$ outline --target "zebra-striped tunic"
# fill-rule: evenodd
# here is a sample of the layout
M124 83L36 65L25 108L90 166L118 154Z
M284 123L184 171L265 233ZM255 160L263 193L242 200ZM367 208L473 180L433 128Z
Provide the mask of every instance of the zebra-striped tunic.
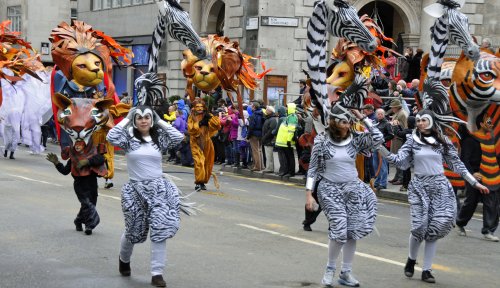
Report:
M413 165L415 167L414 172L415 176L412 178L408 188L408 200L410 204L411 228L411 232L414 237L420 241L424 240L433 241L444 237L451 231L457 213L455 196L451 184L444 175L443 160L448 166L452 170L459 174L467 180L471 181L472 177L458 156L457 150L450 141L446 138L448 148L446 153L441 144L434 146L424 143L414 134L408 134L406 142L399 150L397 154L390 154L387 158L390 163L394 163L399 169L405 170L409 168Z
M161 152L177 146L182 140L184 136L174 128L169 125L165 128L159 129L159 148L151 142L141 143L139 139L134 138L131 132L118 125L109 131L107 138L110 143L123 149L127 155L129 170L133 169L132 175L141 179L132 179L122 187L121 202L125 220L125 236L132 243L143 243L147 238L147 233L151 230L150 237L152 242L160 242L174 236L179 228L180 217L179 212L180 201L179 196L180 192L175 184L161 176ZM147 173L150 168L158 169L158 171ZM148 168L134 167L129 165L140 165Z
M347 181L339 181L345 171L355 171L355 160L358 153L366 155L370 153L371 149L383 141L383 136L377 128L371 128L372 133L363 133L355 134L352 140L347 143L337 143L324 133L316 136L311 156L311 160L308 172L308 176L316 179L316 186L319 203L324 212L329 223L329 239L344 243L349 239L360 239L372 232L376 218L377 206L377 199L370 187L357 178L357 173L346 178ZM339 165L339 161L344 162Z

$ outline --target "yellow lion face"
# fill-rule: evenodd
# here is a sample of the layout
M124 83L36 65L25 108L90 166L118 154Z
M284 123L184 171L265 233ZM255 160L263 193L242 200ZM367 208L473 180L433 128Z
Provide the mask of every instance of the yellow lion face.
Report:
M354 72L352 68L347 62L343 61L342 61L334 67L332 73L326 80L327 83L333 86L341 87L345 89L351 85L354 79Z
M104 75L102 60L99 57L92 53L86 53L76 57L72 63L71 67L72 69L72 73L73 81L80 86L87 87L91 86L95 86L99 84L103 81Z
M206 92L213 90L220 85L220 81L214 72L213 63L207 60L199 60L193 65L194 69L193 84L198 88Z

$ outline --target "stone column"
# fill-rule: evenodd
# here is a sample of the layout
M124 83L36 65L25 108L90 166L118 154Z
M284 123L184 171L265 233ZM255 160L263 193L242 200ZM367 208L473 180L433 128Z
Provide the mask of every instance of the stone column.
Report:
M421 39L420 35L416 34L402 34L402 38L404 43L404 48L409 47L415 48L414 49L415 52L416 48L421 48L420 45L420 39Z
M200 33L201 25L202 5L201 0L190 0L189 12L191 19L193 27L197 33Z
M418 44L418 47L423 49L426 53L430 51L431 45L431 36L430 29L434 24L436 18L433 17L429 15L424 11L422 10L421 16L420 35L420 40ZM429 5L433 4L437 2L434 0L422 0L422 8L424 8Z

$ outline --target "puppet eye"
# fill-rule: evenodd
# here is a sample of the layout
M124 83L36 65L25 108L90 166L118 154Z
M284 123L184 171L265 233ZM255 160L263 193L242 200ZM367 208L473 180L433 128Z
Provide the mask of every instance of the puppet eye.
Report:
M90 113L92 115L90 116L95 116L99 114L99 113L98 109L92 109Z
M68 116L72 114L71 109L67 108L63 111L63 114L66 116Z
M483 72L485 73L480 73L479 76L480 79L485 82L489 82L489 81L493 80L494 76L492 73L488 72Z

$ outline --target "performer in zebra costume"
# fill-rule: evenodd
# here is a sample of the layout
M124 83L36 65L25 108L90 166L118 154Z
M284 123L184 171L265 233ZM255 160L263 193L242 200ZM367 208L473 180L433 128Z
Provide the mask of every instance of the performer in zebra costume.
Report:
M162 276L166 260L166 239L173 237L179 228L179 209L188 214L192 213L190 204L181 203L180 191L173 182L162 177L162 153L178 145L183 140L184 135L163 120L148 106L138 106L131 109L127 117L108 132L107 139L112 145L119 147L125 151L127 160L127 166L130 180L122 188L121 202L125 220L125 231L121 238L119 262L119 271L124 276L131 276L130 262L134 244L145 242L150 229L151 247L151 264L152 284L158 287L166 287Z
M306 209L312 212L315 201L312 195L312 189L316 190L320 206L323 210L329 223L329 257L322 283L331 287L336 269L336 260L343 249L343 262L338 282L346 286L359 287L359 282L352 274L352 264L356 247L356 241L366 236L372 232L376 218L377 206L376 196L370 187L359 179L355 164L357 154L370 155L372 149L384 142L383 134L365 117L356 109L349 111L347 107L359 107L366 96L366 78L358 76L355 83L341 98L340 102L333 107L330 113L330 120L328 130L316 136L311 155L306 185ZM355 119L362 120L370 132L364 133L358 133L350 128ZM352 91L361 93L348 94Z
M442 131L444 127L454 130L447 122L464 122L457 118L446 115L449 105L445 87L439 82L426 79L424 86L424 91L421 99L424 109L419 112L416 117L417 127L412 134L408 134L406 141L396 154L389 153L384 147L380 147L379 152L400 169L407 169L414 166L414 174L408 188L408 200L410 204L411 222L411 232L409 240L409 255L404 271L406 277L412 277L420 245L425 240L425 249L421 280L430 283L435 283L435 279L431 272L432 262L436 252L437 240L446 236L452 228L456 217L456 202L454 193L451 185L444 174L443 161L450 169L459 174L474 187L484 193L489 193L488 189L477 181L467 170L465 166L460 160L456 149L449 139L443 135Z
M190 48L195 53L201 57L205 57L205 48L192 26L189 16L175 0L158 1L160 12L157 25L153 33L148 72L139 77L135 82L138 98L134 100L134 106L126 117L108 133L107 138L112 144L125 150L130 181L122 189L122 208L125 219L125 231L121 238L119 261L119 272L124 276L131 276L130 262L134 244L144 242L150 229L151 247L151 271L152 277L151 284L157 287L166 287L166 281L162 278L166 261L166 239L173 237L179 228L179 210L189 215L193 213L193 203L185 203L176 184L162 177L162 153L177 147L185 136L160 118L153 109L164 97L163 88L165 86L156 73L159 53L167 28L171 36Z

